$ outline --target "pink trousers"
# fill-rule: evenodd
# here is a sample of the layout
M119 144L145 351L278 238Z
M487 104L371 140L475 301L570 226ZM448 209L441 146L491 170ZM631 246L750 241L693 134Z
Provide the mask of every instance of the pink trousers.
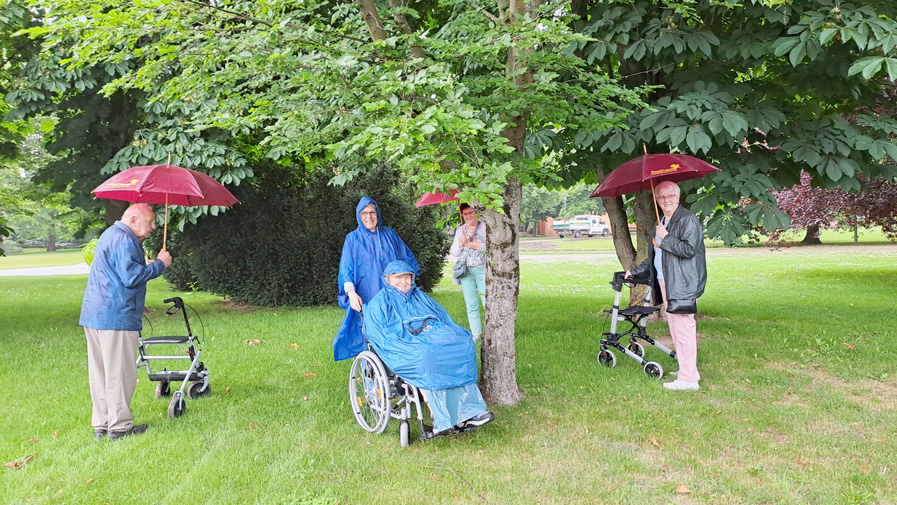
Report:
M695 314L677 314L667 313L666 315L679 367L677 380L688 382L698 382L697 359L696 325ZM664 302L666 302L665 280L659 280Z

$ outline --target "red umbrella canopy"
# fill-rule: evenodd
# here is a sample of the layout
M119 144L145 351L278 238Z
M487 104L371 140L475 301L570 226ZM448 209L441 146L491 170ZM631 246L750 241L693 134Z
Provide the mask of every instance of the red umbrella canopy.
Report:
M151 165L134 167L114 175L93 190L96 197L127 201L133 203L164 204L188 206L213 205L231 206L239 202L227 189L214 179L200 172L172 165Z
M451 189L449 195L441 192L426 193L419 198L414 207L419 207L457 201L456 195L459 191Z
M676 182L705 177L707 174L721 170L711 164L694 157L682 154L645 154L629 161L616 168L607 176L589 197L612 197L653 189L659 182L666 181Z

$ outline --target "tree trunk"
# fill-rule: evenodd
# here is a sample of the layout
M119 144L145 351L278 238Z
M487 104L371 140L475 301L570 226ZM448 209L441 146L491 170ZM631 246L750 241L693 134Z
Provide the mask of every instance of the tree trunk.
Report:
M619 260L624 269L630 269L636 265L636 250L632 242L631 235L629 230L628 217L625 210L622 197L603 197L602 201L608 216L613 241L616 253Z
M485 327L481 352L482 362L481 390L488 402L503 405L516 405L522 397L516 381L516 351L515 334L519 289L519 251L518 220L522 190L521 182L512 179L505 188L503 214L494 209L483 212L483 218L488 228L487 239L488 260L486 270L486 298Z
M806 235L801 242L801 244L810 245L817 245L822 244L819 234L820 232L819 225L812 225L807 227L806 231Z
M57 249L56 241L56 237L54 233L50 232L47 237L46 252L55 252Z

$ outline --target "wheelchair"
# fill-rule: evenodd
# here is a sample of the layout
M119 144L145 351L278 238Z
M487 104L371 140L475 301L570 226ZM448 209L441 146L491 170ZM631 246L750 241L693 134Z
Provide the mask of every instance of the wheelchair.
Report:
M615 367L617 361L614 353L610 348L616 349L642 365L644 373L650 377L660 380L664 374L663 367L657 362L645 360L645 348L637 341L640 339L657 348L672 358L676 359L676 353L651 337L646 330L647 320L650 315L656 313L659 309L653 306L635 305L620 310L622 288L625 283L631 288L635 285L648 283L624 278L626 272L615 272L611 285L615 293L614 303L612 309L603 311L611 316L611 324L610 331L602 334L603 338L600 343L600 351L597 357L598 364L608 367ZM621 322L628 323L629 327L623 332L618 331L618 326ZM628 337L627 346L623 345L620 341L623 337Z
M349 395L354 415L357 421L366 431L379 434L385 431L391 418L399 421L399 435L401 448L410 445L410 422L412 415L416 414L420 427L421 439L426 440L431 432L423 421L423 412L421 406L421 394L417 387L403 380L388 370L373 348L368 343L368 350L361 352L352 363L349 380Z

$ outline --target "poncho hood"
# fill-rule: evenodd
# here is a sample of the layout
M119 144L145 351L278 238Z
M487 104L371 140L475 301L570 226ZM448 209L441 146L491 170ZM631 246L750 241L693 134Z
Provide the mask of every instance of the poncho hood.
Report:
M364 226L361 217L361 213L364 208L371 204L374 204L377 214L377 228L379 229L382 225L382 218L379 206L375 200L367 196L363 196L360 200L356 208L356 217L359 229L373 233Z

